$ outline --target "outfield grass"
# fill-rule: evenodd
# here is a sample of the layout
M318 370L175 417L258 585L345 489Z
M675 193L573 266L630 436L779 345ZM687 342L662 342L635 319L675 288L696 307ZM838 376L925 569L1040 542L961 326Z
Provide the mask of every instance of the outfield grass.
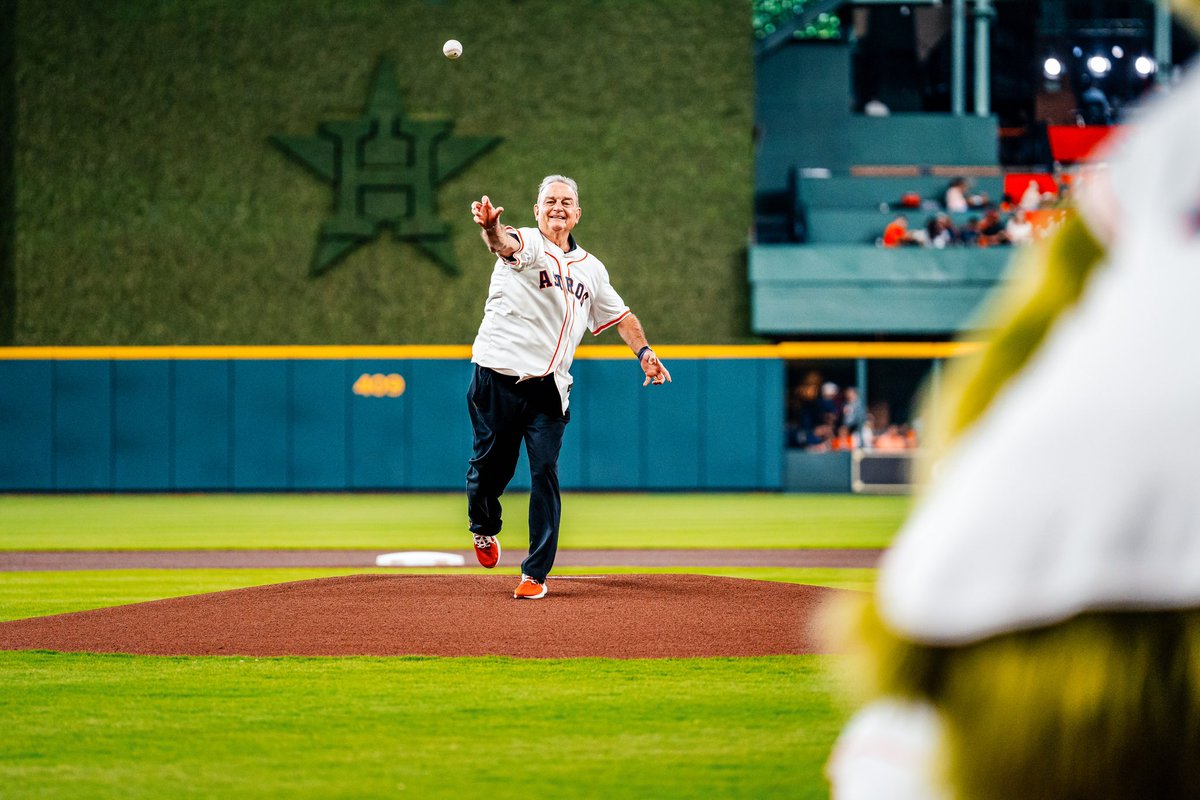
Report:
M463 549L468 546L465 499L461 494L287 495L60 495L0 496L0 550L297 548ZM744 494L575 494L564 496L562 548L757 548L886 547L908 508L909 498L842 495ZM505 517L523 542L528 494L505 496Z
M312 797L748 797L826 798L821 770L846 713L834 676L835 656L665 660L521 660L517 659L144 657L0 651L0 696L0 795L5 798ZM316 547L462 549L463 499L457 495L344 495L200 496L0 496L0 550ZM889 542L908 504L903 498L772 495L579 495L567 497L563 545L579 547L881 547ZM0 620L341 574L417 571L365 569L203 569L0 573ZM873 569L693 568L692 573L870 589ZM559 570L559 574L684 571L633 566ZM510 518L523 519L525 496L514 496L506 503Z
M0 653L7 689L0 697L5 736L0 739L0 783L5 798L380 797L826 797L820 771L831 739L844 718L823 656L638 661L391 658L147 658L37 653Z

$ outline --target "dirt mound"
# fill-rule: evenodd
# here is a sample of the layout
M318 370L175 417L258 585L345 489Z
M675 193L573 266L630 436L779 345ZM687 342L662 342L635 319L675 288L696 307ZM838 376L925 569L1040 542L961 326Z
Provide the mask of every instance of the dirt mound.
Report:
M632 658L746 656L824 652L813 624L814 610L838 591L812 586L694 575L624 575L551 578L548 597L535 601L517 601L510 596L516 582L512 576L371 574L293 582L0 623L0 648L169 655L233 655L264 656L401 655Z

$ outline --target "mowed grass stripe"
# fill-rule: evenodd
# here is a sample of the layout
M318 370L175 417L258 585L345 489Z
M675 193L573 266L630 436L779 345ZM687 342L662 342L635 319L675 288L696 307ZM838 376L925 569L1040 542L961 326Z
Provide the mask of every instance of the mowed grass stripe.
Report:
M0 550L323 548L406 549L463 549L468 543L465 499L461 494L281 495L54 495L0 496ZM662 548L749 548L884 547L890 542L908 509L909 498L840 495L738 494L606 494L574 493L564 496L561 547L591 549ZM524 543L528 494L512 494L504 496L506 531Z
M0 621L55 614L233 589L334 576L370 573L399 574L483 574L483 568L410 570L394 569L305 569L104 570L68 572L0 572ZM870 569L792 568L685 568L608 567L601 569L563 569L555 575L573 575L659 573L685 573L788 582L866 591L873 585L875 571Z
M0 652L7 691L0 693L0 784L9 799L56 796L100 798L301 797L557 797L590 798L631 797L824 798L828 794L820 771L844 716L828 656L649 661L374 658L312 659L179 658Z

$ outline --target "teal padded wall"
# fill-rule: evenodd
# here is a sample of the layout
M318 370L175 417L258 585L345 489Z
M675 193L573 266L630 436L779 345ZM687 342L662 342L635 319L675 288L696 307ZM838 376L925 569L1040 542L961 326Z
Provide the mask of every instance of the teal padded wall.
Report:
M632 360L582 362L575 368L577 388L572 390L572 425L577 428L571 433L579 439L583 460L581 479L584 484L621 489L635 489L641 485L640 465L643 440L640 419L642 392L660 391L663 387L642 387L641 371Z
M109 361L61 361L54 364L53 399L53 421L54 489L101 491L112 488L112 367Z
M0 356L0 491L221 491L462 490L472 440L464 399L473 366L463 359L4 360ZM781 359L668 359L675 382L663 387L645 387L634 359L581 359L572 367L576 380L560 463L560 482L566 490L776 490L782 488L784 367ZM363 375L402 376L405 388L397 397L353 390ZM528 489L528 468L523 455L511 489Z
M674 382L667 392L654 391L643 394L646 410L640 419L644 444L642 451L642 466L644 480L650 485L667 489L689 489L703 485L704 470L701 458L704 446L700 432L702 428L702 394L697 391L674 391L678 387L699 387L705 379L707 362L699 361L678 361L667 364Z
M832 493L845 494L852 492L851 477L851 453L847 451L812 453L801 450L789 450L786 455L784 483L786 490L809 493Z
M54 407L53 375L54 363L46 361L0 361L0 486L38 491L54 489L53 415Z
M347 489L370 489L408 485L409 477L408 460L410 449L408 437L411 404L388 402L389 398L381 398L351 394L348 401L348 441L349 445ZM347 381L355 380L362 375L404 375L408 373L409 360L350 360Z
M706 362L707 380L701 382L702 424L707 433L701 455L702 477L706 488L751 489L758 483L760 477L758 460L761 454L757 448L737 446L737 442L756 442L767 433L762 415L766 398L760 397L759 362L749 360ZM782 446L782 427L775 423L770 434L777 442L777 447ZM783 419L781 409L777 419Z
M165 361L113 361L112 365L113 385L112 485L114 489L140 491L165 490L171 488L171 437L170 400L172 363Z
M171 416L173 427L171 488L185 487L195 491L227 490L232 487L231 463L232 443L232 363L224 360L181 360L171 362L173 379Z
M566 429L559 465L561 486L568 489L653 490L773 490L781 487L783 478L782 429L785 367L779 359L665 359L674 383L664 387L641 387L641 372L632 360L579 360L572 367L575 382L571 397L572 418ZM527 462L523 452L510 489L525 490L529 485Z
M291 411L291 435L292 439L290 488L312 490L336 490L346 488L349 478L348 452L349 432L348 413L349 393L344 390L352 381L348 381L348 364L343 361L296 360L292 362Z
M232 488L236 490L266 490L291 488L289 457L290 453L289 374L292 362L267 360L233 361L232 394Z
M469 362L412 359L406 377L407 387L402 397L386 399L410 404L409 432L407 442L409 446L407 488L427 490L463 489L472 440L466 406L466 394L470 381L472 366Z
M782 480L782 425L785 376L783 361L771 359L727 359L700 361L698 434L693 445L701 466L700 477L703 487L709 489L751 489L765 486L778 487Z

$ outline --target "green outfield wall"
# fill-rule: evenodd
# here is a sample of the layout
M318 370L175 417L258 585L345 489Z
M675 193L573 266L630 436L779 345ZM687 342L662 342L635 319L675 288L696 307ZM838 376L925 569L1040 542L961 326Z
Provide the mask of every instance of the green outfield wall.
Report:
M14 246L15 220L15 176L14 171L16 100L14 77L14 39L16 0L0 0L0 346L12 344L14 336L15 314L15 250Z
M506 222L531 226L535 186L549 172L572 174L582 185L579 242L605 262L619 292L640 316L653 341L717 344L750 340L745 244L751 217L753 74L748 2L712 0L569 2L470 0L155 0L20 2L2 4L16 24L0 41L13 40L15 202L3 222L16 228L10 260L0 262L4 343L26 346L122 345L466 344L478 326L492 264L469 217L469 202L485 192L506 208ZM360 145L364 165L387 184L348 183L337 156ZM347 248L331 267L312 275L316 249ZM440 45L450 37L464 42L462 59L443 59ZM341 201L363 204L354 219L339 218ZM353 140L338 136L357 125L370 130Z

